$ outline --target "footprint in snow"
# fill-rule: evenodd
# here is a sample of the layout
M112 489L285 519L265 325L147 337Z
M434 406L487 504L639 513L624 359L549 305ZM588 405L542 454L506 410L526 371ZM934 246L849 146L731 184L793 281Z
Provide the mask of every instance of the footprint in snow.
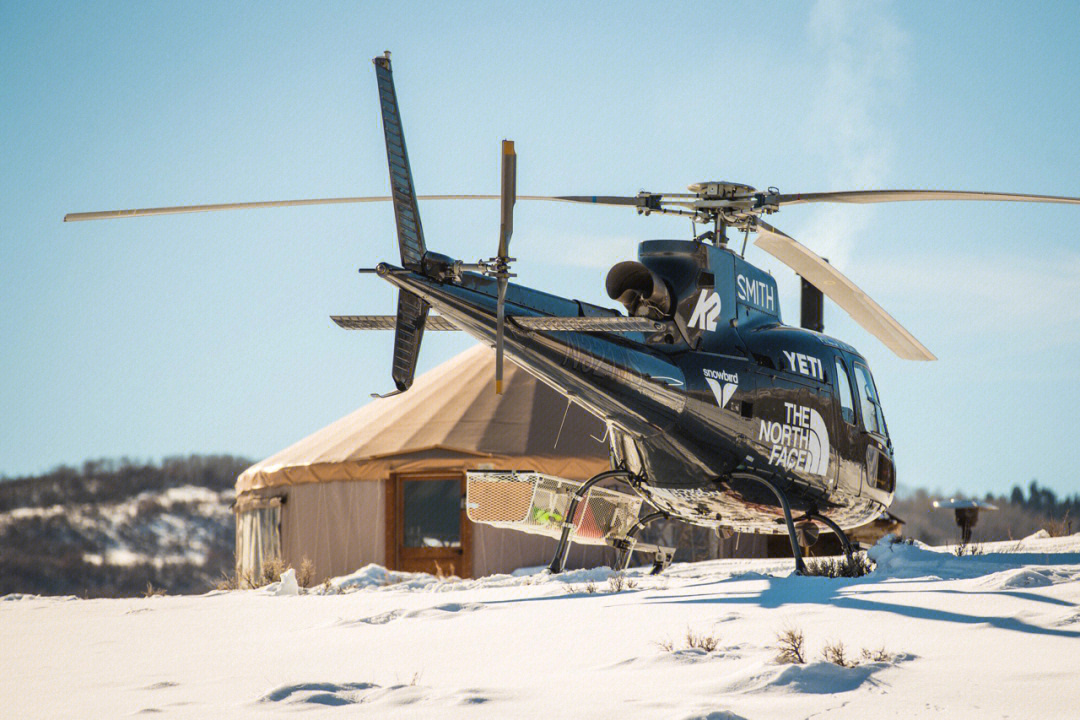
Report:
M379 687L371 683L324 683L315 682L286 685L272 691L261 698L258 702L269 703L285 703L299 705L308 705L339 706L357 703L363 700L364 691L369 691Z
M407 612L401 610L393 610L376 615L356 620L339 619L335 625L343 627L354 626L359 624L376 625L386 624L404 618L448 618L457 613L479 610L484 605L477 603L449 603Z
M442 605L421 609L408 613L406 617L414 618L419 617L448 617L454 614L464 612L472 612L481 609L484 605L477 603L448 603Z
M399 610L394 610L354 621L339 621L338 625L347 625L364 624L379 625L388 623L398 619L403 616L403 612Z

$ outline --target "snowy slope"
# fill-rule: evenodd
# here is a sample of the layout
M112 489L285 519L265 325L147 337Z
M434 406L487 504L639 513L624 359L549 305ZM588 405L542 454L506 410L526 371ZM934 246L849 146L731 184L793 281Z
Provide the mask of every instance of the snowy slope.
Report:
M292 596L287 585L198 596L116 600L84 600L7 596L0 604L0 637L4 638L0 692L7 717L111 717L141 713L170 717L301 717L472 718L901 718L1080 718L1080 535L987 545L982 555L959 558L940 549L882 543L871 550L879 569L860 580L790 576L791 561L727 560L677 565L655 578L634 569L623 578L636 586L616 592L606 568L549 577L546 573L457 581L368 568L307 593ZM786 628L802 629L806 639L807 665L777 664L776 634ZM824 644L842 642L850 655L883 648L889 659L843 668L819 659ZM712 652L682 648L687 630L719 641Z
M21 507L0 513L0 531L31 521L63 520L66 532L78 539L79 546L99 548L100 552L88 552L82 557L91 564L128 565L143 563L156 565L203 562L208 552L215 547L221 527L228 527L232 521L231 503L235 493L231 490L217 491L204 487L187 485L156 491L146 491L119 501L53 505L45 507Z

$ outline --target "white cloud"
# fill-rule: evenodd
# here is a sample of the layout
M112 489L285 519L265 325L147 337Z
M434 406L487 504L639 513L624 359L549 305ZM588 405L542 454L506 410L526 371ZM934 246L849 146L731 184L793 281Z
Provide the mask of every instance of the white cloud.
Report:
M894 147L886 119L890 111L901 103L905 95L909 66L907 33L900 27L887 5L875 4L850 5L833 0L818 0L811 13L808 30L811 40L811 51L820 57L823 70L816 105L808 120L807 136L818 145L812 151L822 165L829 187L821 190L863 189L882 186L889 178ZM856 241L868 227L875 212L873 208L847 205L822 205L817 207L795 235L838 266L846 266Z

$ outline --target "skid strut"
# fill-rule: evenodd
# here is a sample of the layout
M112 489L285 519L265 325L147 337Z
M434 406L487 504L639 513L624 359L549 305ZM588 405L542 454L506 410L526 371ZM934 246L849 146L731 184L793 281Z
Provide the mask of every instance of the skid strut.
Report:
M842 529L835 522L816 511L812 511L805 514L800 520L807 519L820 522L826 525L839 539L842 545L843 551L847 559L849 566L854 567L854 563L853 550L849 539Z
M615 564L615 569L621 571L627 569L632 558L636 534L647 525L657 520L670 517L668 513L661 511L656 511L639 519L635 525L630 528L625 537L617 541L615 545L619 550L619 555ZM653 575L663 569L658 558L654 566Z
M806 570L793 521L789 503L783 491L772 481L757 475L746 473L738 477L756 480L770 489L780 503L783 513L795 562L795 571L797 575L806 575Z
M581 485L575 492L571 498L563 523L562 531L554 557L549 567L551 573L560 573L564 570L571 542L570 535L573 528L573 521L578 505L592 487L603 480L611 478L619 478L625 480L633 475L628 470L611 470L597 474Z

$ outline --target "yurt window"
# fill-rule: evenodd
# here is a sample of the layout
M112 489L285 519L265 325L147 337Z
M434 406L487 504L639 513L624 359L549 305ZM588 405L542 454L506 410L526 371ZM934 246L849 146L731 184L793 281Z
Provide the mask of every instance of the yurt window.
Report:
M456 479L443 479L407 480L402 483L404 509L403 528L404 532L403 545L407 547L461 547L461 523L460 514L461 481Z
M282 558L280 523L282 498L278 497L247 498L236 506L237 553L236 566L238 576L248 582L258 584L264 569Z

